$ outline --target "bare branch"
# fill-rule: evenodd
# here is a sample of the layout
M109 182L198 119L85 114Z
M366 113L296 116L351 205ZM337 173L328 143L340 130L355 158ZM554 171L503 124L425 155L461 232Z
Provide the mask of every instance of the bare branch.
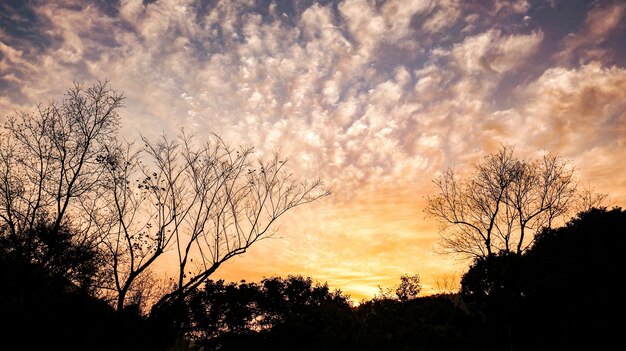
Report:
M484 257L498 252L521 253L528 248L537 232L552 225L556 219L568 214L573 201L576 189L574 170L564 161L555 155L547 154L538 160L528 161L515 157L511 147L504 146L495 154L488 155L475 166L474 171L467 180L461 181L456 178L453 170L448 170L434 181L439 195L426 197L428 202L425 212L442 224L440 247L446 252L458 254L465 257Z

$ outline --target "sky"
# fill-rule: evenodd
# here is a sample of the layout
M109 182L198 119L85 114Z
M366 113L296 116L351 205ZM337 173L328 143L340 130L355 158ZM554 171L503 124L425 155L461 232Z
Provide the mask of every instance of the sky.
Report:
M432 180L446 168L468 169L483 156L509 144L521 157L535 157L544 152L558 153L578 170L578 181L608 195L610 205L626 205L626 3L622 1L529 0L265 1L118 0L69 1L1 0L0 5L0 121L18 111L33 111L37 104L60 99L74 81L90 84L103 79L126 96L121 134L129 140L174 132L183 127L200 135L216 132L228 141L253 145L259 155L277 148L291 157L290 168L303 179L321 178L334 191L332 196L287 213L279 222L279 234L254 245L250 251L221 267L215 278L255 281L274 275L303 274L340 290L356 299L370 298L382 288L398 284L401 274L420 274L425 294L436 293L438 284L467 270L467 262L435 253L439 230L436 223L424 215L425 197L436 192Z

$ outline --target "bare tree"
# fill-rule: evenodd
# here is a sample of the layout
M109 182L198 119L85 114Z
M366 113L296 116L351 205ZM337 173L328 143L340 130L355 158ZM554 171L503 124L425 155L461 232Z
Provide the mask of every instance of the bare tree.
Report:
M436 294L445 295L449 295L457 293L459 291L460 283L460 276L456 273L444 273L435 277L435 290Z
M475 171L466 179L460 180L451 168L434 180L440 194L427 197L428 204L424 212L437 219L443 225L440 245L444 251L471 257L484 257L499 252L515 253L519 254L526 250L531 243L536 233L545 227L550 227L556 219L568 213L575 197L576 185L573 168L556 155L547 154L538 160L529 161L516 158L511 147L502 147L497 153L488 155L482 161L475 165Z
M527 240L526 231L531 230L536 233L543 228L551 228L554 220L568 213L575 197L576 187L574 177L574 170L556 155L546 154L539 161L529 162L520 161L519 165L511 185L511 191L507 193L506 206L512 207L514 216L517 220L516 226L519 234L515 252L520 253L526 249L533 240ZM505 250L509 250L510 246L505 246Z
M69 225L69 213L74 214L91 200L99 187L103 169L98 161L99 154L115 139L119 124L118 110L123 106L123 96L110 88L106 82L100 82L90 87L75 83L61 103L50 103L45 106L39 106L36 114L19 113L8 119L1 133L0 164L0 216L15 244L29 241L28 236L40 220L44 219L52 223L52 235L58 232L62 225ZM76 224L73 228L77 239L97 246L97 240L91 227Z
M132 145L119 146L109 154L109 163L111 189L107 199L112 220L105 243L110 256L117 295L117 309L123 309L126 302L126 296L139 276L167 251L171 251L177 260L178 266L174 289L160 298L157 307L182 298L201 285L226 261L245 252L257 241L272 235L274 222L290 209L331 194L319 181L299 183L285 170L286 161L277 152L268 160L254 159L252 147L233 147L217 136L212 136L207 142L196 144L196 139L183 133L176 140L164 136L156 142L151 142L144 138L142 149L134 153Z
M109 298L121 311L126 305L146 300L150 272L165 253L175 255L178 265L177 273L171 289L157 299L157 305L164 305L184 297L203 283L226 261L245 252L256 242L273 234L276 220L291 209L331 194L320 181L300 182L286 169L286 161L277 152L268 158L255 158L251 147L233 147L216 135L201 143L183 133L176 139L164 137L152 142L143 137L141 145L120 141L117 137L120 121L118 112L125 98L101 82L87 88L79 84L68 90L65 100L39 108L36 114L19 113L8 120L0 136L0 223L3 237L19 249L41 221L51 224L53 235L63 228L71 228L73 241L88 249L97 249L100 267L99 296Z
M576 201L574 207L574 211L577 213L587 212L593 208L601 208L607 206L608 193L600 193L596 192L595 188L588 183L586 186L578 191Z

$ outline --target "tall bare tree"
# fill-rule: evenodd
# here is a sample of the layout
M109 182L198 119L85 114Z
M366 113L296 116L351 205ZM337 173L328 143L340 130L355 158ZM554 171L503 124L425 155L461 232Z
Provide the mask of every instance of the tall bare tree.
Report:
M205 143L197 143L194 137L181 133L178 139L163 137L155 143L143 138L143 147L137 152L132 151L132 144L119 147L110 154L108 163L111 188L107 198L113 223L105 241L114 273L118 309L123 309L127 295L136 279L162 255L170 250L178 265L174 288L157 302L158 307L183 297L203 283L226 261L245 252L257 241L273 235L272 224L290 209L316 200L329 194L320 181L299 183L286 169L286 161L277 153L267 160L254 158L252 147L233 147L217 136L213 136Z
M28 236L41 219L52 222L51 235L57 234L62 225L69 224L68 214L77 212L91 201L99 186L104 169L100 165L98 158L115 139L119 124L118 110L123 106L124 97L110 88L106 82L99 82L89 88L77 83L67 91L64 101L38 107L37 113L31 114L21 112L8 119L0 135L2 146L0 150L0 218L15 244L31 240ZM89 226L77 225L73 227L82 241L97 244L97 239Z
M512 148L504 146L497 153L488 155L476 165L473 173L466 179L459 179L454 170L450 169L434 180L439 194L427 197L428 202L425 212L439 221L443 225L440 245L445 252L455 253L471 257L484 257L500 252L521 254L531 244L536 233L545 227L550 227L556 219L568 213L575 199L576 187L573 168L556 155L548 154L537 160L528 161L515 156Z

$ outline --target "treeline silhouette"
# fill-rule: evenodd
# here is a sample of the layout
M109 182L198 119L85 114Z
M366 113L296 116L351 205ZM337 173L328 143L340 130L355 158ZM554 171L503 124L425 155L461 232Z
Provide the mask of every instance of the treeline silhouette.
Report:
M99 262L96 253L67 240L70 235L63 228L55 238L49 237L50 225L44 222L36 226L34 247L22 247L3 232L0 241L0 315L3 320L3 342L24 349L59 347L65 349L107 349L288 350L531 350L576 348L582 345L608 346L620 338L619 310L625 294L619 280L623 265L623 249L625 242L626 210L595 208L579 214L563 227L541 231L530 249L523 254L503 253L477 259L463 277L460 293L401 299L389 296L378 297L355 306L351 304L348 296L302 276L274 277L257 282L228 283L210 280L178 303L148 314L130 308L120 312L89 292L97 282L90 281L90 273Z
M124 96L101 82L88 88L76 83L62 102L39 106L38 113L11 116L0 133L0 316L2 345L23 349L140 350L508 350L565 349L593 343L594 348L617 341L620 331L615 321L625 293L620 283L626 214L620 208L608 209L598 206L604 196L577 192L573 168L554 154L534 160L519 159L508 146L476 163L474 173L464 181L451 169L435 180L440 194L428 198L427 212L445 225L443 246L450 252L473 257L473 264L463 277L459 293L420 297L419 275L402 275L399 286L355 307L344 294L300 276L273 277L257 282L226 283L209 279L224 263L250 249L256 242L275 233L274 222L291 209L331 195L320 180L299 181L285 167L286 160L277 153L268 159L254 158L251 147L234 147L216 135L200 143L182 130L177 140L164 136L155 141L141 138L141 145L117 139ZM167 251L175 252L176 274L164 283L154 279L153 269ZM579 197L579 215L559 229L550 227L569 213Z

